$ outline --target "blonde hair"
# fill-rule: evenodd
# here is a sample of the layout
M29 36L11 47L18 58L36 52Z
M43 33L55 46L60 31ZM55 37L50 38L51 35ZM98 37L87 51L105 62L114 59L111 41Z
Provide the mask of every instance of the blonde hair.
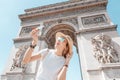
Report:
M67 41L66 47L67 48L63 50L63 52L62 57L63 55L65 59L66 57L66 55L71 53L69 53L69 48L68 43Z

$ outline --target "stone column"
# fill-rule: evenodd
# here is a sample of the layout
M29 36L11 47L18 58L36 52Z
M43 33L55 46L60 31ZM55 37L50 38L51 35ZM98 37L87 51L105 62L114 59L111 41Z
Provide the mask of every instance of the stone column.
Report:
M79 16L79 26L80 28L78 34L77 32L77 37L78 47L80 58L81 63L82 73L83 80L119 80L120 78L119 73L120 75L120 63L119 65L120 59L120 44L119 39L120 41L120 36L118 34L116 30L116 25L110 24L112 23L109 18L107 14L104 12L99 12L101 13L96 13L89 15L91 14L87 14Z

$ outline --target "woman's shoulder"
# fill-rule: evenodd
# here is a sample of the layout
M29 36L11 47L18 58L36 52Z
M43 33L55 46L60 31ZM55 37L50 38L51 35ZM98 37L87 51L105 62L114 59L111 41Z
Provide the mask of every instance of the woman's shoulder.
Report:
M54 51L54 49L47 49L50 51Z
M48 48L45 48L38 51L40 53L48 51Z
M43 49L42 49L38 52L44 52L48 51L49 52L53 52L55 50L53 49L45 48Z

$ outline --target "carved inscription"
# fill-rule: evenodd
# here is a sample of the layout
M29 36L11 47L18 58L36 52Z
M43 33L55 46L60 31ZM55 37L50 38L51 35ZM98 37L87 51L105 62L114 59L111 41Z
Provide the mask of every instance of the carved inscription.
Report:
M104 14L99 15L91 16L83 17L81 18L83 26L84 25L89 25L93 24L106 23L107 21L107 20Z
M37 25L33 26L30 26L22 27L20 34L20 37L27 36L28 36L28 35L32 30L33 29L39 26L40 25L35 26Z

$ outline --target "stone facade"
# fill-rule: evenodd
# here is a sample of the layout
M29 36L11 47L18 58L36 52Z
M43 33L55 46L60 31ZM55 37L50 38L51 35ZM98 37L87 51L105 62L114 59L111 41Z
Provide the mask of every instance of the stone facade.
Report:
M35 77L38 70L39 62L40 61L33 62L29 64L25 65L21 65L21 60L23 59L24 53L27 47L23 46L24 45L30 45L31 41L31 37L30 37L29 33L32 29L33 28L43 26L41 36L39 34L39 42L38 46L35 50L35 52L39 50L48 47L48 48L52 48L54 47L55 37L55 33L59 31L69 35L71 36L73 40L79 54L80 64L81 62L82 76L83 80L119 80L120 78L119 76L120 72L120 63L119 65L120 57L120 42L119 44L120 38L116 30L116 25L113 24L110 19L106 11L106 7L108 2L107 0L71 0L65 2L53 4L45 6L28 9L26 9L24 14L19 15L19 17L21 21L21 29L19 33L19 37L15 38L14 41L14 45L13 51L10 56L9 63L5 66L7 66L1 77L1 80L35 80Z

